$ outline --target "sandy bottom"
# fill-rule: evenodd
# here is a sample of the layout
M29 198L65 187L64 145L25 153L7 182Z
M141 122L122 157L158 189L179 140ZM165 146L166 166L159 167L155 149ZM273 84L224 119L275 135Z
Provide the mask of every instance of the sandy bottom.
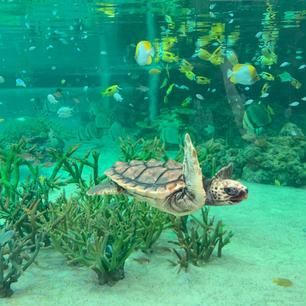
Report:
M127 261L125 269L126 274L125 278L112 287L98 285L96 276L90 269L67 265L64 256L51 249L41 250L36 264L32 265L12 288L15 292L11 298L0 300L0 305L11 306L51 306L55 305L76 306L80 305L91 306L103 305L112 306L154 306L254 306L305 306L306 296L306 233L305 190L292 188L245 183L249 188L249 199L238 206L212 208L210 214L223 221L227 228L235 232L231 243L223 249L222 258L213 257L209 263L200 267L190 266L188 272L182 271L177 275L177 267L172 266L167 260L176 258L157 246L169 246L167 241L173 239L170 233L165 233L152 254L147 255L135 251ZM293 286L288 288L279 286L272 282L276 278L285 278L293 281ZM132 259L140 257L149 258L150 262L146 264L140 264ZM102 165L106 167L113 163L114 154L109 156L109 164Z

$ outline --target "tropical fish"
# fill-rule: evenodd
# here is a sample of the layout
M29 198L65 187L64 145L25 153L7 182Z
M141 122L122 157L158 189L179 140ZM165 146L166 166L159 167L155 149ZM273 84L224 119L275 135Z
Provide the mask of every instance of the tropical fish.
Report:
M170 29L174 29L175 25L171 17L172 16L166 15L165 16L165 21L167 22L169 30Z
M263 72L259 75L265 80L272 81L275 79L273 75L267 72Z
M192 99L189 95L187 98L185 98L181 104L182 107L187 107L190 103Z
M160 89L164 88L167 84L168 80L169 79L165 78L162 83L160 87Z
M247 64L237 64L231 69L233 70L228 69L227 74L228 77L232 83L236 84L236 83L244 85L251 85L253 84L260 79L254 66Z
M257 59L262 63L260 64L265 65L269 66L273 64L277 63L278 57L270 48L262 48L261 53L263 54Z
M283 74L279 74L279 76L281 80L281 82L288 82L292 81L292 77L290 73L286 72L281 73Z
M195 52L196 53L191 56L194 57L198 57L203 60L209 61L210 57L211 57L211 53L210 53L206 50L202 48L197 49Z
M162 73L161 72L161 70L157 68L153 68L151 69L147 72L151 75L154 75Z
M178 55L177 57L174 53L167 51L161 51L160 53L161 59L165 62L169 63L178 62Z
M284 62L279 66L281 67L285 67L290 65L292 63L288 62Z
M208 84L212 81L210 79L204 76L196 76L196 83L202 85Z
M161 43L161 48L166 51L167 50L171 49L174 45L178 41L176 37L172 37L166 36L168 37L163 37Z
M280 181L277 179L275 179L274 183L275 181L275 186L276 184L279 188L281 186Z
M5 119L4 118L0 118L0 123L2 123Z
M262 128L272 123L272 108L267 106L262 103L260 105L259 101L258 103L253 103L247 107L246 111L244 112L243 121L243 125L244 129L249 130L258 134L262 131Z
M280 286L287 287L291 287L293 284L293 282L288 279L281 278L277 278L273 280L273 284L274 283Z
M122 102L123 101L123 97L117 92L113 94L113 98L118 102Z
M25 83L21 78L17 78L16 81L16 86L18 87L22 87L26 88L27 87Z
M166 92L166 95L164 97L164 103L167 104L168 102L168 97L171 92L172 92L173 88L175 85L175 83L172 83L168 88Z
M54 95L50 94L48 94L47 99L51 104L57 104L59 101L55 99Z
M189 87L188 87L185 85L179 85L175 84L175 88L176 87L180 89L190 90Z
M297 89L299 89L300 88L302 84L296 79L292 77L291 84L291 85Z
M117 85L113 85L104 90L104 92L101 92L102 96L113 96L114 94L119 92L119 89L122 89Z
M191 71L186 71L185 74L186 78L188 78L190 80L195 80L196 79L196 75Z
M197 99L202 100L204 100L204 97L200 94L198 93L195 95Z
M255 101L253 99L249 99L243 104L245 105L249 105L253 103Z
M68 107L64 106L62 106L62 107L58 109L57 114L59 118L68 118L72 116L72 114L73 108Z
M172 91L175 84L176 83L172 83L168 88L166 92L167 95L169 95Z
M194 68L194 66L186 60L184 58L181 62L181 65L179 67L179 71L185 73L187 71L192 71Z
M215 65L219 65L223 63L224 62L223 51L220 45L212 54L210 58L209 59L210 62Z
M142 66L151 64L152 62L152 58L154 55L155 54L154 49L149 41L141 41L137 44L135 54L135 59L138 65Z
M263 94L267 93L267 91L269 88L268 83L265 83L262 88L261 91L261 95L265 95Z

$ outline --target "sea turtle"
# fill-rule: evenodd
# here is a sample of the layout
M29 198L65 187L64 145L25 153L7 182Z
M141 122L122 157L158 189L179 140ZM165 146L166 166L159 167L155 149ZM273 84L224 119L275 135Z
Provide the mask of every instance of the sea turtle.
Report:
M210 179L203 176L197 157L197 154L194 148L189 135L186 133L184 147L184 160L182 164L170 159L166 162L158 161L153 159L146 161L133 160L129 162L116 162L113 167L105 171L105 174L112 180L108 182L103 182L90 189L87 193L89 195L101 195L118 194L123 193L129 196L133 196L138 200L146 202L162 211L178 216L188 215L195 212L205 205L221 206L222 205L233 205L238 203L247 198L248 190L244 185L239 182L230 179L232 172L233 165L232 163L218 171L214 177Z

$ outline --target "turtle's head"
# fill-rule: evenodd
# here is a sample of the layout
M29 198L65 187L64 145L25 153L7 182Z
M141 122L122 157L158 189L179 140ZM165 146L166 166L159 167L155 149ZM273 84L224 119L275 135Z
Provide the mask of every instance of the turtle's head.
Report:
M212 179L208 179L204 178L204 185L206 193L206 200L205 205L218 206L230 205L234 205L239 203L243 200L248 198L248 188L241 183L237 181L230 179L232 172L233 165L232 163L218 171L216 175Z

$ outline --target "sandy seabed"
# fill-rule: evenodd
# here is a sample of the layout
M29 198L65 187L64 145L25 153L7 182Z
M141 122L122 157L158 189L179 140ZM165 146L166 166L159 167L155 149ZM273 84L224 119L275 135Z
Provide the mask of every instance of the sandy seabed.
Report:
M67 265L65 257L53 249L46 249L41 251L36 261L12 287L14 293L12 297L0 300L0 306L53 306L57 305L74 306L176 306L306 306L306 200L305 190L287 187L254 184L243 182L249 187L249 199L236 206L218 207L211 208L210 215L222 220L226 228L235 232L231 243L223 249L223 254L221 258L213 256L208 264L198 267L190 265L188 272L182 271L177 275L177 267L172 266L166 259L175 260L175 256L157 246L171 246L166 242L173 239L172 234L167 232L159 240L152 254L148 255L137 252L133 253L127 261L125 268L125 278L112 287L98 285L96 275L87 268ZM274 278L285 278L293 281L293 286L286 288L273 283ZM132 259L143 257L150 258L150 263L140 264Z

